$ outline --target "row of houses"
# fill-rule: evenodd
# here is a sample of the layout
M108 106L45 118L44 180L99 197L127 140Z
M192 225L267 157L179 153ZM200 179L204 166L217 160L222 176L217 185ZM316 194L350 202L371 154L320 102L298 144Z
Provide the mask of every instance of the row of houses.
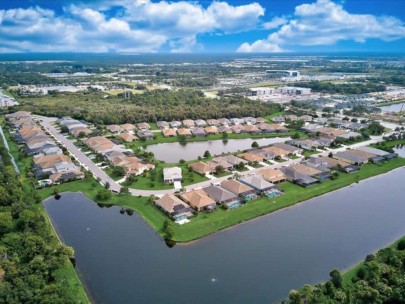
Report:
M193 190L181 193L177 196L170 194L166 194L161 198L156 200L155 203L159 208L177 222L181 222L186 220L197 212L205 211L212 212L216 210L217 204L226 209L233 209L240 206L249 201L259 196L275 197L283 193L272 183L267 181L259 175L253 175L244 177L238 180L234 179L230 179L223 181L217 185L211 185L207 187Z
M301 148L285 143L276 143L272 145L255 149L248 150L244 153L239 155L240 157L249 162L260 162L273 160L281 158L289 157L295 155L300 155L304 152Z
M264 118L260 117L255 118L253 117L244 117L242 118L231 118L209 119L205 120L201 119L191 120L193 119L187 119L180 121L173 121L169 122L165 121L158 121L156 126L160 129L167 129L172 128L176 129L181 128L189 128L198 127L203 128L207 126L217 126L215 127L223 126L242 125L246 124L247 125L254 125L267 122Z
M62 150L54 141L50 136L46 134L42 128L38 126L31 116L30 112L20 111L15 113L6 115L9 124L14 130L13 135L17 143L21 145L20 150L26 152L28 155L33 156L33 162L32 169L34 174L39 181L40 186L59 183L68 180L85 178L78 166L73 163L69 156L63 154Z
M67 128L70 134L74 136L78 136L82 135L87 136L93 133L88 127L88 125L80 121L71 118L71 117L66 116L56 120L59 125Z
M126 175L139 175L146 171L150 170L155 168L154 164L146 163L134 155L132 150L127 148L123 145L118 145L113 142L105 137L101 136L96 137L91 137L83 140L84 144L97 153L102 155L112 166L116 166L124 168Z
M147 123L138 123L136 126L132 124L126 123L128 124L116 125L107 125L106 128L107 130L116 135L126 142L131 142L137 140L141 138L142 139L149 140L155 138L151 130L150 132L151 126Z
M217 167L220 166L225 170L232 171L242 164L246 164L249 162L242 158L232 155L228 155L224 156L214 157L212 160L206 163L201 161L190 164L189 167L191 169L195 172L201 175L211 174L215 172Z
M189 137L191 136L202 137L209 135L215 135L225 133L231 134L232 133L236 134L247 133L251 134L268 133L285 133L289 131L287 128L279 124L269 124L265 122L255 125L248 124L244 125L240 124L229 126L212 126L202 127L180 128L177 129L173 128L166 128L162 130L163 137L175 137L176 135Z
M299 116L292 114L290 115L284 115L276 116L271 119L274 123L279 123L292 122L296 121L301 120L305 122L309 122L313 121L313 117L309 115L305 115Z

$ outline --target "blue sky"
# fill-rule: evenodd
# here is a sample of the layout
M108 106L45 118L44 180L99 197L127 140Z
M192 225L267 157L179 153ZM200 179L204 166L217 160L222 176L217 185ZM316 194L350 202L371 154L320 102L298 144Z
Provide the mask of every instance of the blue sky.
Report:
M208 1L110 0L81 1L77 0L62 1L48 0L13 0L0 2L0 52L120 52L125 53L156 52L285 52L320 51L324 52L349 51L368 51L405 52L405 0L240 0Z

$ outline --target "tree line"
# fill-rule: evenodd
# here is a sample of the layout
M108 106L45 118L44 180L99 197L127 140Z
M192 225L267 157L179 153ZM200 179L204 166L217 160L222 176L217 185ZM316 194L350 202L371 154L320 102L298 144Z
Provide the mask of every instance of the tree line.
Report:
M11 165L8 153L1 141L0 146L0 302L5 304L30 303L55 304L78 303L63 277L57 275L68 262L68 257L73 256L73 250L60 244L50 232L45 218L38 205L42 199L33 189L25 191Z

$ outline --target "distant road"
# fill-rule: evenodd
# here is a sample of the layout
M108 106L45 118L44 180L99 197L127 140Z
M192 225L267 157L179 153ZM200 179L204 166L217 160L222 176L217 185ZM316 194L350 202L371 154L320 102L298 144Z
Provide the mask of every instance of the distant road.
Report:
M84 168L92 173L95 178L99 180L104 185L108 182L110 185L110 189L115 192L119 192L121 188L121 185L115 181L109 176L99 167L85 154L78 148L74 145L72 141L68 139L64 136L49 123L56 121L57 118L39 117L41 125L54 137L56 141L62 144L69 152ZM237 173L240 176L252 175L265 168L272 168L274 169L296 164L302 161L303 157L296 159L291 159L287 161L255 169ZM336 152L345 150L349 147L352 148L356 148L361 146L365 146L382 141L382 136L372 136L370 140L349 146L344 146L337 149L329 150L314 154L311 156L319 156L317 155L327 156L331 151ZM174 189L160 190L145 190L130 188L129 191L134 196L152 196L150 195L160 196L173 193L179 190ZM209 186L213 183L217 183L227 179L232 176L230 175L194 184L184 187L187 190Z

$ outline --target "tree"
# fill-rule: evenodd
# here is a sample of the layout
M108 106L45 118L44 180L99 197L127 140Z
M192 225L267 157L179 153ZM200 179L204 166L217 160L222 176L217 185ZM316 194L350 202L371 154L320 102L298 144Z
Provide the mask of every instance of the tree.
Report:
M130 192L128 187L121 187L120 192L118 193L123 194L129 194Z
M215 168L215 173L218 175L224 173L225 171L224 167L220 165L217 165Z
M342 288L342 278L340 272L336 269L335 269L330 272L331 281L335 287L336 288Z
M204 153L203 157L206 158L212 157L211 156L211 155L209 151L207 149Z
M259 148L259 144L255 141L254 140L251 146L253 148Z
M299 139L300 138L300 134L298 132L294 133L291 137L293 139Z
M168 220L166 220L163 225L164 238L167 240L172 240L174 236L175 233L173 227L172 221Z
M11 213L12 212L1 212L0 215L0 237L5 234L9 232L13 229L14 224L13 223L13 219Z
M110 184L111 183L107 182L104 187L106 188L104 189L108 189L106 190L110 189Z
M114 166L112 170L112 173L114 176L121 177L125 176L126 173L124 168L120 166Z
M398 243L397 248L398 250L403 251L405 250L405 239L403 239Z
M104 201L110 199L112 195L110 191L106 189L102 189L97 192L96 197L99 200Z

